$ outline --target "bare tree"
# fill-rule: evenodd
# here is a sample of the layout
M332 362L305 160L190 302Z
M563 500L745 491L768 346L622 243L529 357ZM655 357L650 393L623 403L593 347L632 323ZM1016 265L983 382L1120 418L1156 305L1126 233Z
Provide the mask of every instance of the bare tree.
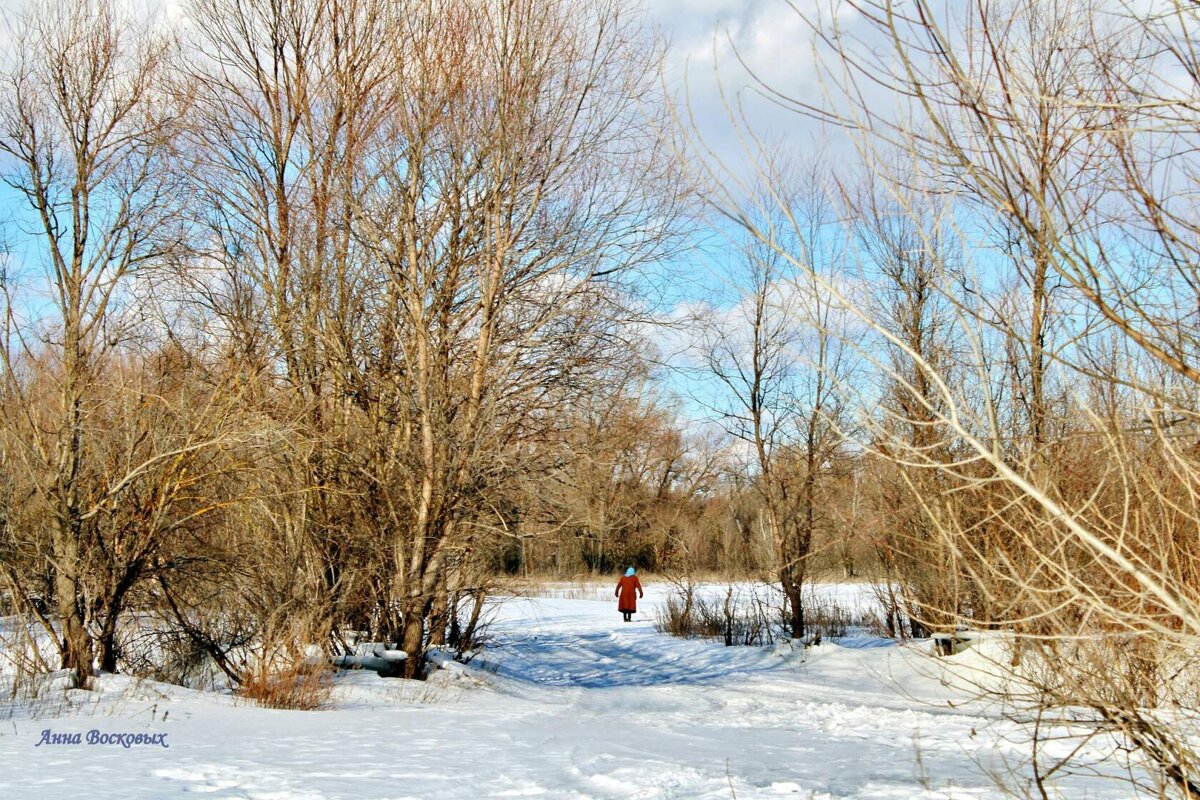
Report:
M104 366L124 335L119 310L136 275L160 262L178 242L178 225L172 194L171 148L180 112L162 84L172 45L169 39L132 23L110 2L38 5L17 23L4 72L4 92L0 102L0 150L7 159L6 181L25 202L37 246L29 256L45 268L52 311L36 333L23 325L6 340L4 376L25 434L13 444L36 476L32 488L51 516L54 532L47 552L61 631L59 641L63 667L73 669L85 686L93 672L95 605L87 587L90 548L97 539L97 516L137 472L95 479L87 460L98 433L96 392ZM19 360L38 363L55 386L50 394L22 382Z
M504 494L538 463L529 447L554 428L553 410L589 393L614 342L623 275L661 254L679 204L669 159L662 157L653 105L658 48L644 45L634 18L621 3L533 5L416 0L404 3L232 3L198 0L193 11L211 20L189 76L196 93L194 173L206 199L207 263L220 266L196 282L217 322L214 328L250 366L276 378L290 400L279 410L303 416L311 451L296 488L305 501L296 525L310 544L305 576L318 566L331 626L348 624L403 643L406 676L419 676L425 646L443 641L453 583L471 572L479 532L505 528Z
M396 57L407 98L392 119L381 157L389 171L358 205L355 230L384 266L380 362L381 449L376 475L391 493L386 538L394 549L392 596L401 599L403 648L414 655L422 652L428 611L447 547L469 526L479 492L512 467L511 451L554 385L570 375L571 342L586 342L588 333L564 322L571 304L604 298L592 290L659 254L677 199L663 170L654 122L645 116L641 99L652 92L657 49L641 47L633 19L619 3L542 5L518 1L501 6L429 2L415 4L402 19Z
M353 501L370 498L372 489L363 480L358 417L370 402L370 380L365 373L374 321L369 305L374 261L351 236L355 198L369 186L379 168L373 160L377 136L400 91L390 50L397 9L371 0L342 3L228 3L221 0L195 0L190 13L204 21L184 78L196 98L188 134L193 160L190 176L201 203L193 211L206 235L183 277L194 298L214 319L214 335L225 341L243 368L270 376L262 402L287 425L295 415L304 421L303 467L289 472L298 482L288 490L295 501L287 525L271 526L283 538L294 528L303 543L303 582L312 584L311 599L321 609L328 635L335 618L356 628L369 627L370 604L360 572L371 540L358 525L372 515Z
M899 187L880 188L870 176L857 188L842 192L861 260L860 271L864 287L862 302L902 345L885 342L887 372L895 377L884 377L877 421L889 434L876 443L885 453L873 471L871 493L878 513L885 521L875 535L876 554L888 577L882 588L888 630L895 636L903 612L910 622L913 637L954 622L940 617L944 609L970 604L955 573L955 563L928 518L928 506L915 499L935 497L947 487L929 479L930 470L897 470L889 464L887 442L892 436L904 442L904 448L922 453L930 462L950 462L955 454L937 426L946 404L936 389L934 375L953 376L957 364L953 340L957 310L945 288L960 282L953 263L956 244L945 220L948 210ZM893 199L892 192L902 191L903 201ZM919 354L919 359L909 358L908 351ZM932 365L937 372L930 372L923 364Z
M764 86L778 101L846 129L922 240L921 251L935 254L939 227L929 225L930 193L940 193L980 279L943 283L940 294L952 310L959 349L951 365L876 309L813 270L803 249L790 248L745 208L733 175L714 165L716 203L786 262L820 280L872 334L860 350L901 401L870 427L869 446L903 475L927 474L909 485L926 529L939 539L949 572L962 587L936 602L938 623L1003 627L1011 633L1012 663L995 665L1010 681L999 695L1044 728L1048 714L1118 738L1140 786L1147 768L1150 791L1181 797L1197 795L1195 751L1188 737L1198 713L1191 685L1197 629L1194 560L1180 549L1180 534L1194 531L1193 374L1190 363L1196 295L1184 209L1191 186L1168 178L1173 165L1187 173L1194 126L1188 94L1163 75L1190 76L1195 10L1188 4L1105 6L1084 2L974 2L957 6L866 0L834 4L841 13L810 17L828 97L792 99ZM999 254L1017 281L1006 288L986 279ZM915 172L890 170L877 154L899 150ZM886 230L869 232L867 250L887 244ZM901 358L871 357L884 344ZM851 20L864 27L851 36L841 27ZM932 432L925 447L912 432Z
M811 275L817 272L836 281L842 245L828 231L833 205L822 173L817 167L798 175L794 165L770 161L763 170L773 178L754 213L767 237L766 242L750 238L741 247L743 274L734 281L740 293L730 319L714 320L707 349L707 364L732 403L722 414L731 433L751 446L766 518L776 550L779 577L787 603L790 634L797 639L805 635L803 591L815 536L831 520L822 513L822 495L844 434L840 429L847 422L838 386L850 367L841 344L845 321L838 302ZM782 250L795 253L806 267L801 271L778 254Z

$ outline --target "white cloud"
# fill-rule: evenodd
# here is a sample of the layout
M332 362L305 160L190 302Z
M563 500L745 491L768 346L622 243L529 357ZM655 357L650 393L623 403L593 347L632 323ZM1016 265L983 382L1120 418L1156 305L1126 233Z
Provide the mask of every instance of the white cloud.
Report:
M744 161L730 122L730 113L725 104L740 104L748 123L758 135L802 145L821 144L830 139L829 131L814 121L763 98L763 85L794 99L821 105L823 92L816 68L813 31L804 15L817 15L829 0L810 0L793 3L777 0L650 0L647 13L670 41L665 77L670 88L687 104L698 131L721 156L733 163ZM854 21L847 18L840 23L854 28Z

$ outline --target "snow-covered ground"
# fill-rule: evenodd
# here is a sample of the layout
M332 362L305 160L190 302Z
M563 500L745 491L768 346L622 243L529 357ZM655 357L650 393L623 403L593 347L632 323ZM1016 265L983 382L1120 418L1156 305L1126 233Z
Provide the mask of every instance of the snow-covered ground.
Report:
M466 669L444 671L428 684L385 679L361 671L339 675L334 709L312 712L265 710L226 696L102 675L97 693L70 693L78 706L0 707L0 799L211 797L262 800L538 797L555 798L982 798L1003 796L989 773L1024 755L1018 727L935 680L938 663L919 650L862 638L808 649L726 647L714 642L677 640L655 632L651 615L661 595L652 587L635 622L623 624L604 588L591 600L588 590L509 600L499 608L490 648ZM1058 785L1064 798L1124 798L1130 793L1118 783L1074 777ZM154 744L87 744L92 729L102 734L167 734ZM42 744L47 729L50 737L80 733L80 744Z

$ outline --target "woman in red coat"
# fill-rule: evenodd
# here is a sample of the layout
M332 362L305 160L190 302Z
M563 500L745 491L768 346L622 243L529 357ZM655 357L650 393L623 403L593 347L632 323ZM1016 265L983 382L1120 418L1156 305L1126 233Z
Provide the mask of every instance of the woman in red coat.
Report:
M618 609L623 615L625 623L631 621L632 614L636 612L636 601L638 596L644 597L643 589L633 567L629 567L618 583L614 594L618 597Z

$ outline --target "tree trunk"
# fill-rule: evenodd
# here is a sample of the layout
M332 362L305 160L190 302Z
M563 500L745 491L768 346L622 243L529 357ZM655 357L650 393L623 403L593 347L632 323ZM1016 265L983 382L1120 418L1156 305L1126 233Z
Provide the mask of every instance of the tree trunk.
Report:
M461 599L460 595L457 590L448 602L449 632L448 642L451 647L458 649L462 640L462 630L459 612Z
M472 610L467 625L463 631L459 644L460 651L472 649L475 645L475 637L486 595L484 588L477 588L474 592Z
M795 579L794 568L790 565L785 565L781 570L781 584L785 594L788 612L788 620L790 636L794 639L801 639L805 634L805 624L801 591L801 583Z
M403 668L403 677L411 679L420 679L424 677L423 666L425 651L425 612L427 604L419 601L405 611L401 647L408 657L402 662Z
M94 669L93 664L94 657L93 642L88 632L85 617L81 606L77 572L79 567L78 539L69 526L60 523L55 548L56 559L54 578L58 612L61 620L61 668L75 670L79 688L89 688Z
M99 648L99 669L104 672L115 673L117 652L116 643L116 623L119 611L107 617L97 640L97 644Z
M791 618L792 638L797 639L803 638L806 634L806 626L803 602L801 598L800 589L800 584L796 582L794 594L791 600Z
M93 674L93 644L88 632L77 598L75 582L60 569L56 575L56 590L58 597L58 611L61 618L61 668L75 671L79 688L89 688Z
M448 618L449 601L447 584L448 580L447 570L443 569L439 574L432 603L430 619L429 647L443 647L446 643L446 632L448 624Z
M106 604L104 620L97 642L99 649L99 670L113 673L117 672L116 663L117 653L116 638L120 617L123 611L125 599L143 572L145 565L145 559L136 559L127 568L108 599Z

